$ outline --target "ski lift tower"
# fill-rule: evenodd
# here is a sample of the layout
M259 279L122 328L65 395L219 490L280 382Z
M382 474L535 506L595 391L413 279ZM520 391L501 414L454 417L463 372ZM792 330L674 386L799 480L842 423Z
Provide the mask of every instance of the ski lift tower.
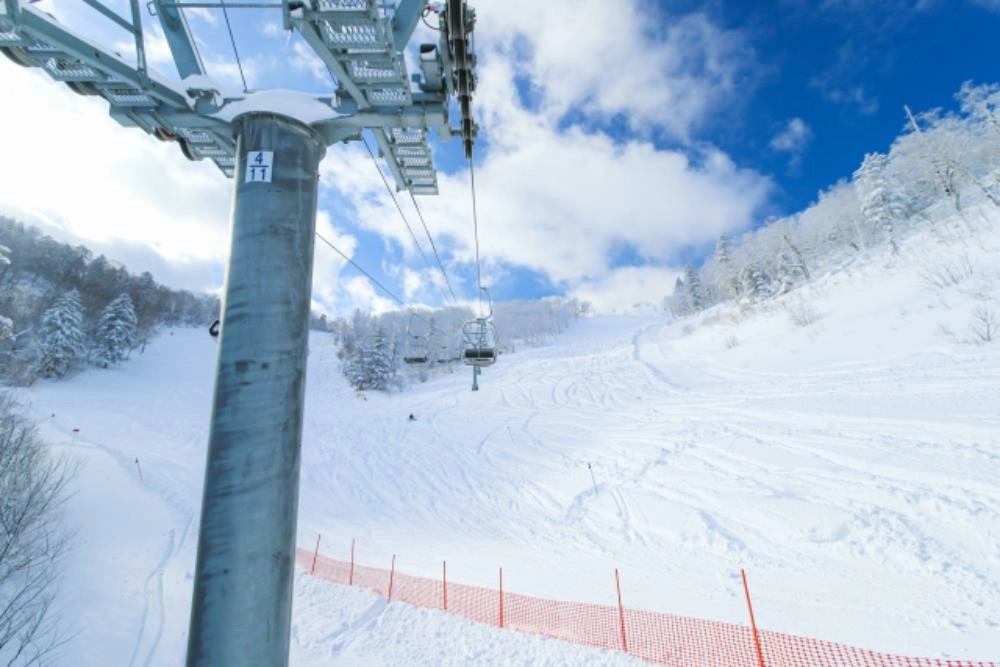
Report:
M175 142L190 160L210 160L236 184L231 220L232 231L202 509L187 658L188 666L288 665L306 355L320 159L331 144L361 139L363 130L370 130L399 189L418 195L437 195L437 177L426 135L433 129L443 138L459 136L470 159L476 131L470 108L475 79L470 37L476 16L465 1L389 0L260 0L253 2L174 0L124 0L131 10L128 19L112 11L104 0L81 1L130 36L136 51L135 62L85 38L26 0L0 0L0 52L18 65L38 68L79 94L100 97L109 103L111 117L124 126L137 128L162 141ZM208 75L184 15L184 8L223 8L250 8L280 12L285 30L299 32L336 79L336 88L328 95L268 90L226 96ZM166 79L147 67L140 4L146 5L162 27L182 83ZM418 21L432 10L438 14L440 42L420 45L417 57L420 73L409 76L404 53ZM456 98L458 126L453 129L450 98Z

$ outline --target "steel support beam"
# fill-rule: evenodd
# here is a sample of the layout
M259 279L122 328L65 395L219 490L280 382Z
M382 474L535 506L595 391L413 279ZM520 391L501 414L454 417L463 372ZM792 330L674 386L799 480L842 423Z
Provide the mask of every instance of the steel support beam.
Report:
M306 21L298 21L296 24L302 36L316 54L330 70L337 80L338 84L357 104L360 109L369 109L372 105L353 79L348 75L341 64L333 55L328 48L315 25Z
M288 664L300 456L319 165L326 145L312 128L274 114L250 113L233 120L237 149L231 250L227 274L217 371L202 508L187 658L187 667L280 667ZM270 173L254 171L254 181L248 181L248 155L255 161L257 151L270 152Z
M383 127L377 127L370 130L372 135L375 139L384 161L388 167L397 185L397 191L401 191L407 187L407 181L402 172L398 163L393 156L388 138Z
M30 6L21 6L19 24L32 37L46 42L115 80L123 82L140 90L146 94L179 109L190 109L191 103L185 95L174 88L171 84L143 76L131 65L123 61L120 57L95 46L51 21L43 12Z
M405 49L420 18L427 5L427 0L400 0L394 14L393 27L393 38L396 48L401 51Z
M194 46L194 40L183 13L176 6L170 5L162 0L153 0L154 5L179 74L182 79L192 75L204 75L206 72L200 56Z

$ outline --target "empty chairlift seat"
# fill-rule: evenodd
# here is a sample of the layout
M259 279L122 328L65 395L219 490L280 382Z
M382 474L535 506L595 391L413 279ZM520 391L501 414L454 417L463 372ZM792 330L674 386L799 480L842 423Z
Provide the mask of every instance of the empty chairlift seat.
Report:
M412 365L424 365L428 363L429 357L429 331L419 332L414 323L415 319L415 315L411 314L407 325L403 360L405 364Z
M466 365L483 367L492 365L496 361L497 353L497 337L495 325L490 321L484 318L478 318L465 322L462 327L463 343L463 360Z

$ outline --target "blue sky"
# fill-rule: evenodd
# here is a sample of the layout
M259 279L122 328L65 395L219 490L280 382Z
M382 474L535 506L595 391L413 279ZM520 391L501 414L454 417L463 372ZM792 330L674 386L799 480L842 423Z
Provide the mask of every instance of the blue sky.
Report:
M480 83L475 105L482 131L476 155L484 275L497 299L563 294L588 299L606 310L664 297L683 263L702 259L720 233L732 235L808 206L820 190L851 174L867 151L885 151L904 123L903 104L922 110L954 107L953 95L965 80L997 81L995 36L1000 32L1000 2L993 0L775 0L768 2L601 0L480 0L477 4ZM44 224L55 236L85 243L174 285L215 290L222 284L231 186L208 164L189 165L172 149L110 122L99 100L78 98L55 83L0 62L0 81L22 104L6 108L0 138L10 152L23 152L29 165L0 167L0 211ZM411 303L442 304L441 278L425 266L362 146L332 146L322 167L319 228L368 270ZM330 77L298 36L282 32L278 12L232 10L233 27L250 87L328 92ZM474 299L474 266L468 176L458 143L434 143L442 194L419 201L461 298ZM317 246L316 307L342 314L357 306L384 310L392 304L323 246ZM202 10L188 15L212 77L232 92L242 87L220 11ZM128 40L78 1L42 0L41 5L81 32L128 55ZM46 142L68 155L99 142L104 159L87 175L35 155ZM155 22L147 18L147 46L153 66L167 76L177 78ZM408 196L400 200L429 257L431 255ZM53 199L51 182L81 195ZM412 44L437 38L421 26ZM107 0L125 15L126 0ZM102 206L88 192L117 203ZM45 170L47 180L27 176Z
M933 2L796 2L790 0L769 3L717 2L708 11L723 25L743 27L749 34L763 68L750 102L732 126L721 116L711 138L741 162L746 162L775 175L779 189L772 201L780 211L797 210L808 204L819 189L853 172L865 152L886 151L905 123L903 104L920 111L937 107L958 108L952 97L964 81L989 82L998 80L997 37L1000 26L1000 3L976 3L948 0ZM788 116L802 118L813 131L797 168L790 168L786 156L768 149L768 143ZM672 3L674 7L696 8L706 3Z

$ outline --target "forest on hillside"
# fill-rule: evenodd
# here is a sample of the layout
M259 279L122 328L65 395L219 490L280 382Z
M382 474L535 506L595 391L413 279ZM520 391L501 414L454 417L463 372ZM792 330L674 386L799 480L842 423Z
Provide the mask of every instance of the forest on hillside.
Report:
M72 246L52 239L36 227L0 216L0 380L21 385L31 384L37 377L63 377L87 365L106 367L120 362L134 349L143 347L159 326L188 325L207 326L219 315L219 300L213 296L172 289L157 283L150 273L133 274L121 264L101 255L96 257L85 246Z
M425 381L436 374L453 372L462 365L462 324L476 318L470 307L456 306L435 309L416 308L373 315L357 309L350 318L322 320L323 328L333 334L345 375L357 389L387 390L402 387L413 381ZM509 354L524 346L535 346L554 341L577 318L589 311L589 305L573 299L550 297L537 300L519 300L499 302L492 305L497 331L497 349L499 354ZM426 358L425 362L407 365L405 359L415 357Z
M753 302L784 294L826 272L887 252L894 256L909 235L928 229L943 239L956 236L975 237L977 205L1000 208L1000 84L973 85L966 82L956 96L961 109L950 114L937 109L913 116L906 108L906 125L887 153L868 153L853 175L821 193L817 201L805 210L773 221L734 240L722 235L713 253L700 268L689 264L662 305L676 316L690 315L724 302ZM949 272L962 271L962 267L927 267L928 273L943 272L941 276L928 275L928 280L949 280ZM947 228L935 222L946 218L960 221L956 228Z

